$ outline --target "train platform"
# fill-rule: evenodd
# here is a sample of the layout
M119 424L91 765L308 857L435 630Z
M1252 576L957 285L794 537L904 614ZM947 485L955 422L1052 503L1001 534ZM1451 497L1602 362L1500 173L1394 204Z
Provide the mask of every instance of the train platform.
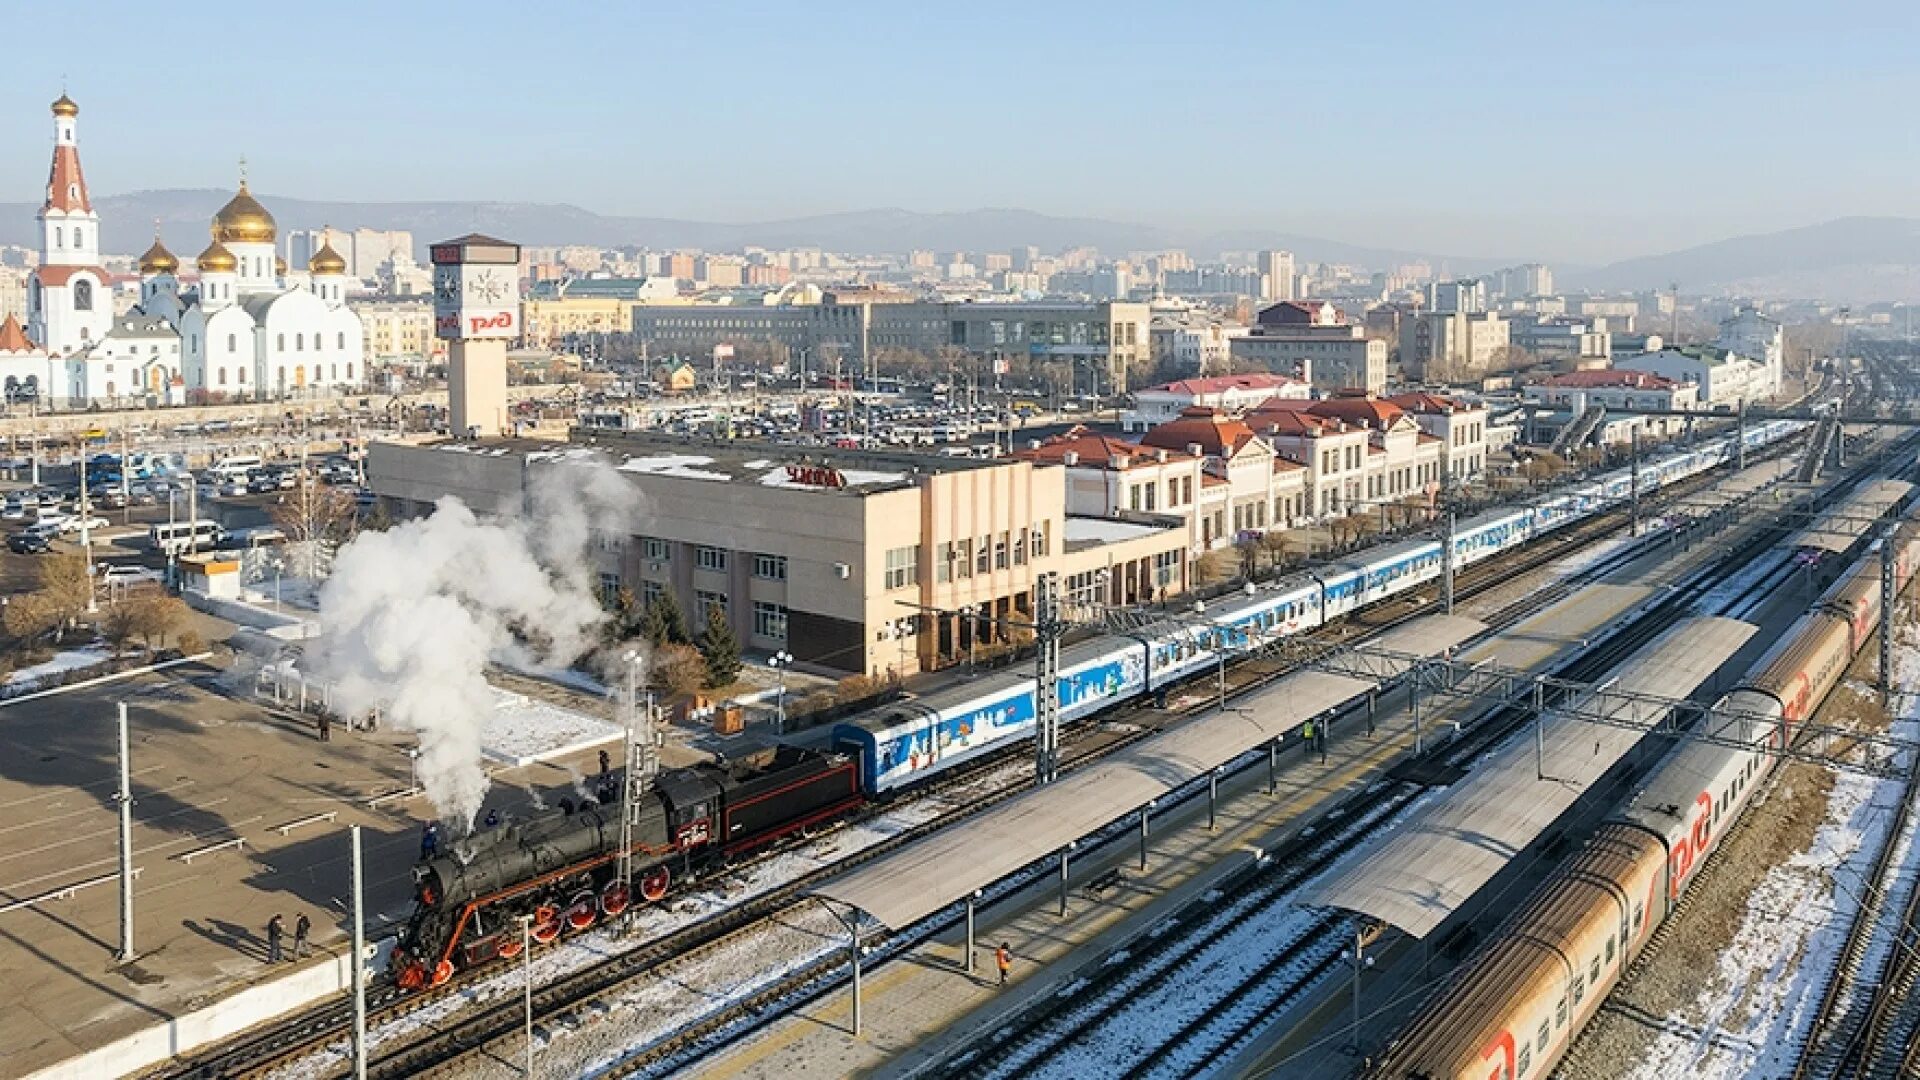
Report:
M964 970L964 943L952 932L865 975L860 1036L851 1036L851 997L844 991L828 996L700 1066L698 1076L779 1079L794 1075L932 1076L959 1049L987 1037L1007 1017L1050 995L1070 992L1075 973L1098 957L1120 957L1123 945L1210 889L1256 850L1274 850L1352 792L1374 782L1412 751L1415 739L1409 710L1381 708L1371 737L1356 723L1337 724L1324 763L1303 755L1297 742L1283 758L1276 798L1265 794L1265 769L1249 769L1222 783L1217 828L1208 831L1204 797L1156 816L1147 870L1137 870L1137 848L1124 840L1073 863L1067 917L1059 916L1059 881L1050 875L979 913L976 967L971 974ZM1658 535L1647 538L1591 584L1459 654L1463 661L1487 660L1506 668L1543 671L1584 649L1613 623L1663 593L1725 549L1719 542L1686 548ZM1015 958L1009 987L998 987L991 951L1004 940ZM1433 709L1423 715L1429 737L1464 716L1462 707ZM1590 569L1592 560L1576 558L1539 576L1546 582ZM1321 1002L1330 1017L1340 1015L1337 994L1330 988ZM1087 886L1117 871L1119 879L1095 894ZM1358 1062L1348 1056L1343 1064L1322 1060L1338 1076ZM1338 1056L1341 1043L1333 1039L1326 1052Z
M221 671L192 664L51 696L0 704L0 946L0 1075L24 1076L183 1016L295 969L267 965L266 921L281 914L289 936L302 914L312 921L313 964L345 951L350 825L362 825L371 937L405 919L426 803L403 794L411 785L408 737L389 732L349 732L337 726L324 744L308 719L215 691ZM116 705L128 703L134 807L135 959L120 963ZM598 765L585 756L496 774L487 804L515 814L534 797L557 798Z

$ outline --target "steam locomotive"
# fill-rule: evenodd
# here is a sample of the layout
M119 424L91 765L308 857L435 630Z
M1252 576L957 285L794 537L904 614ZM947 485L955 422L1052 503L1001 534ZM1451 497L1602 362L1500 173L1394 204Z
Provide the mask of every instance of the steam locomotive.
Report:
M811 828L864 802L855 761L845 756L781 745L730 761L662 771L639 801L638 817L631 831L632 877L619 880L619 804L549 811L524 822L476 833L414 868L415 911L396 944L390 968L400 987L415 990L446 983L458 969L519 954L523 946L520 918L531 916L530 937L543 944L625 912L637 898L648 903L663 898L676 881L695 877L730 858Z

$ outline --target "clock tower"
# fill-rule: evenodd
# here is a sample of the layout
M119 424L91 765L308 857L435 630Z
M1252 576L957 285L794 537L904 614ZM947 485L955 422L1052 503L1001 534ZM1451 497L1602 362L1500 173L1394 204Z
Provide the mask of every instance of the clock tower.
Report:
M434 287L436 336L449 341L449 431L455 438L475 438L505 434L510 427L506 396L506 345L520 334L519 274L520 246L476 233L431 245Z

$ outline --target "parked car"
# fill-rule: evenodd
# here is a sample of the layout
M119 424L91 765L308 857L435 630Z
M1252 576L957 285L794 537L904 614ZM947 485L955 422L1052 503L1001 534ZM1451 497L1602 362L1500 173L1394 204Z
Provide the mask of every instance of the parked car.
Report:
M250 482L243 478L234 478L222 482L215 490L216 494L224 496L244 496L250 493Z
M58 527L61 532L79 533L83 530L96 530L108 527L110 523L105 517L73 515L64 519Z
M98 568L98 576L101 583L110 587L117 586L130 586L143 583L160 583L164 576L157 570L131 564L112 564Z
M28 531L11 535L8 539L8 550L20 554L42 554L52 551L51 540L48 536Z

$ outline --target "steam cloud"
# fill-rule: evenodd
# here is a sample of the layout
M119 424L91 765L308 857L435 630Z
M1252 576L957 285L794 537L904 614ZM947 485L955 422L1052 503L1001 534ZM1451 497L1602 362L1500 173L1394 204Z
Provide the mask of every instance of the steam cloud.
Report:
M589 547L596 538L627 535L638 509L637 495L612 467L601 461L572 460L541 469L530 516L483 521L455 496L442 497L431 516L359 536L342 549L319 596L320 639L310 653L313 673L334 683L335 706L350 716L380 708L383 719L419 738L419 779L438 816L459 832L469 831L489 785L482 769L482 730L496 703L484 672L491 658L525 653L537 664L571 664L591 647L604 614L594 595Z

